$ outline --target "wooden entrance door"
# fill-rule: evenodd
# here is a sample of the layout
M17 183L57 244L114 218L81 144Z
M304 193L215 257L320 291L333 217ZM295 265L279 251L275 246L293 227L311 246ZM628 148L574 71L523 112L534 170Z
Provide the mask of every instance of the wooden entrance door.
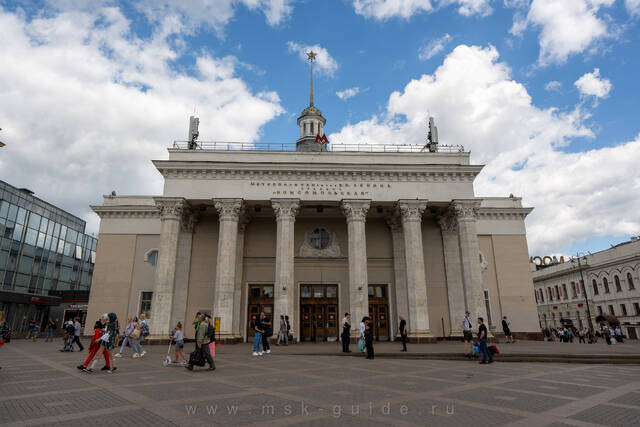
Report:
M300 294L301 308L300 330L302 341L329 341L337 340L338 336L338 306L337 285L302 285Z
M369 316L373 329L374 338L378 341L386 341L390 340L390 323L388 307L387 285L369 285L368 295L369 297Z
M273 311L274 307L273 298L273 285L269 284L249 284L248 306L247 337L251 337L255 336L254 324L259 318L261 312L264 312L271 320L273 325Z

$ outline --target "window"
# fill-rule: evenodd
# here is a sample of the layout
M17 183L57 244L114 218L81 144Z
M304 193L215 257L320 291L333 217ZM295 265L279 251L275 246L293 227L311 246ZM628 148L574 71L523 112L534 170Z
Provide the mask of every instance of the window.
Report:
M606 294L610 293L609 284L608 285L608 280L607 278L603 278L603 284L605 292Z
M627 275L628 289L630 290L634 289L634 284L633 280L632 275L631 273L627 273Z
M317 228L311 233L310 237L311 245L316 249L324 249L328 247L330 240L330 233L326 229L322 228Z
M598 315L602 315L603 313L602 306L597 306L597 309Z
M613 316L615 316L615 313L613 305L608 305L609 313Z
M625 304L621 304L620 306L621 310L623 316L626 316L627 315L627 311L626 306Z
M563 297L565 300L568 299L568 295L567 288L566 284L562 284L562 287Z
M622 289L619 277L617 276L619 275L615 275L614 277L614 281L616 289L616 292L622 292Z
M158 252L156 251L152 251L149 255L148 259L150 264L155 267L157 264L157 258Z
M250 296L254 298L260 298L261 294L260 296L261 288L258 286L251 286L250 291Z
M573 298L577 298L577 291L576 284L575 282L571 282L572 292L572 296Z
M593 287L594 295L598 295L599 294L598 287L597 283L595 279L593 279L592 283Z
M337 287L335 286L328 286L326 290L327 298L336 298L337 296Z
M267 298L273 298L274 294L274 287L272 286L264 286L263 291L263 296Z
M561 294L558 285L555 285L554 288L555 292L554 293L554 298L559 299L561 298Z
M640 315L640 304L638 303L634 303L634 307L635 313L636 316Z
M311 286L302 286L301 289L301 298L311 298Z
M484 293L485 304L487 315L487 322L490 327L492 325L492 321L490 303L489 290L485 288Z
M146 318L150 319L152 299L153 297L153 292L148 292L142 291L141 294L140 304L140 308L139 312L144 313Z
M542 289L540 289L540 293L539 291L541 302L545 303L544 302L544 293Z
M584 281L581 278L580 282L580 286L578 286L578 293L582 293L586 292L585 289Z
M322 286L315 286L314 289L314 298L323 298L324 296L324 287Z

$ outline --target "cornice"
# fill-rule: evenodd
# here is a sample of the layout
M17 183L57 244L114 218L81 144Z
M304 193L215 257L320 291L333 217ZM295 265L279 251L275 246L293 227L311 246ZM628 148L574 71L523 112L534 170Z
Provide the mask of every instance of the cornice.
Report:
M532 212L534 208L499 208L479 207L478 212L477 219L482 220L524 220L528 214Z
M397 182L429 182L433 183L444 182L472 182L480 171L483 166L456 165L425 165L420 167L399 165L387 165L331 164L325 165L309 164L308 166L280 164L262 164L258 165L233 163L227 164L219 164L167 161L154 161L155 166L165 179L195 179L218 180L264 180L285 181L289 180L304 181L338 181L351 180Z
M108 218L131 219L159 219L160 215L159 210L154 206L91 206L91 208L101 219Z

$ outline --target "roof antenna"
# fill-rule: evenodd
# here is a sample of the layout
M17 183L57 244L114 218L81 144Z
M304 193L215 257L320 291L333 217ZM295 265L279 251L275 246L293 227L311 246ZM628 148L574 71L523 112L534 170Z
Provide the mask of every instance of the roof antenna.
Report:
M431 115L428 121L428 127L427 142L421 151L425 151L425 147L430 152L437 152L437 147L439 142L438 135L438 130L435 124L434 119Z
M197 143L196 141L199 135L199 129L198 131L199 123L199 118L192 115L189 120L188 143L188 150L192 150L197 148ZM194 109L194 115L195 113L195 107Z

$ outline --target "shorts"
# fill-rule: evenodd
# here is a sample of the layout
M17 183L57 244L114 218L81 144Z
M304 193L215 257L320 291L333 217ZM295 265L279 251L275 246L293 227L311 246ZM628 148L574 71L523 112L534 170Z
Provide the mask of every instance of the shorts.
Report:
M115 347L113 342L111 340L109 341L101 341L101 345L105 347L106 350L110 350L114 348Z
M181 350L182 349L184 348L184 341L180 341L176 343L176 348Z
M471 342L473 339L473 335L471 331L463 331L463 341L467 342Z
M512 334L510 330L508 329L506 330L504 330L504 335L507 336L511 336Z

